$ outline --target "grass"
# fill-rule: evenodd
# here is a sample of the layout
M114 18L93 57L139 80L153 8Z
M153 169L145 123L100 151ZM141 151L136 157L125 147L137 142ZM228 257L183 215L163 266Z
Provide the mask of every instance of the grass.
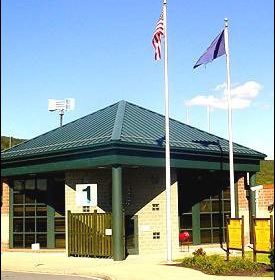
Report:
M252 252L245 252L245 258L239 257L230 257L229 261L226 261L226 255L207 255L200 251L198 254L196 251L192 254L195 256L185 258L180 261L180 266L186 267L198 270L203 272L207 274L216 275L224 275L247 276L263 276L274 277L274 273L271 269L270 265L270 261L267 254L257 254L257 262L253 262L253 257Z
M270 261L268 257L269 254L257 253L257 262L267 264L269 265L270 263ZM252 251L248 251L250 252L245 252L245 257L251 260L253 259L253 255Z
M263 263L269 265L270 265L270 259L268 258L269 254L258 253L257 256L257 262L259 263ZM253 253L250 251L245 253L245 257L252 260L253 258ZM274 277L274 273L273 271L269 271L265 273L262 276L270 277Z

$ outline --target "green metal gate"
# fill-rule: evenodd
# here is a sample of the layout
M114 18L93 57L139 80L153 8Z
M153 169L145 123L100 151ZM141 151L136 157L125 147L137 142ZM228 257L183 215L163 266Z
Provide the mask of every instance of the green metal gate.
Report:
M112 225L112 213L98 213L95 209L94 213L72 213L68 211L68 256L87 257L112 257L112 237L111 233Z

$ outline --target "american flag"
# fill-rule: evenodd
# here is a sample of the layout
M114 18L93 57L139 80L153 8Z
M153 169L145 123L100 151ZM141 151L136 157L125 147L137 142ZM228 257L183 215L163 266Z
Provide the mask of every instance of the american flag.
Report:
M152 42L155 52L155 60L160 60L161 58L161 39L164 34L164 29L163 14L163 10L158 21L157 22L155 30L153 34L153 37Z

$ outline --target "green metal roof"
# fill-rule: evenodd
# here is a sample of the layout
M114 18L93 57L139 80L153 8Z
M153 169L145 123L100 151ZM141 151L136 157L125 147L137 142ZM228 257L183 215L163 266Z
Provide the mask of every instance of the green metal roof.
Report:
M164 126L164 116L131 103L125 101L121 101L112 105L88 115L20 144L4 151L1 154L2 161L12 161L18 159L23 159L41 157L51 154L60 154L73 151L77 153L84 149L88 149L92 150L101 145L106 145L114 143L119 144L136 145L141 147L154 148L164 147L165 142L164 137L165 133ZM171 149L191 152L195 153L214 154L220 153L224 154L228 153L228 141L224 139L172 119L170 121L170 143ZM234 143L234 154L240 156L262 159L267 155Z

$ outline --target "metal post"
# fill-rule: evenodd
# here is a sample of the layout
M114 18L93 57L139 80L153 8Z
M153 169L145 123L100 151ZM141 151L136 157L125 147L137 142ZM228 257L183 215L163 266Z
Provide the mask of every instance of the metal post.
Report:
M208 103L207 108L207 113L208 127L208 132L210 133L211 132L210 119L210 106Z
M64 109L62 109L59 111L60 119L60 128L62 125L63 117L64 113Z
M190 125L189 116L189 106L186 106L186 124Z
M248 180L249 182L249 211L250 229L250 243L253 243L254 241L254 231L252 230L254 226L253 221L253 217L257 216L256 215L256 211L255 196L255 192L251 190L251 187L256 186L256 174L254 173L250 173L249 176Z
M112 227L113 249L113 257L114 261L120 261L125 259L124 238L123 233L123 229L124 225L123 222L122 199L122 168L119 166L115 166L117 167L112 167Z
M170 175L171 177L170 170L170 144L169 121L169 103L168 80L168 51L167 28L167 1L165 0L163 2L163 8L164 30L164 71L165 93L165 140L166 144L165 146L166 178L166 227L167 259L168 263L172 261L172 244L171 221L171 180Z
M250 182L250 186L251 198L250 196L251 200L250 202L251 204L251 211L252 215L256 217L256 206L255 191L252 191L251 188L252 187L256 186L256 173L252 174L251 173Z
M228 122L229 144L229 158L230 180L230 190L231 212L231 218L235 218L235 201L234 180L234 174L233 155L233 151L232 130L232 115L231 96L231 92L230 71L230 60L229 53L228 32L228 21L226 17L224 20L225 23L224 34L225 49L226 55L227 80L227 87L228 109Z

